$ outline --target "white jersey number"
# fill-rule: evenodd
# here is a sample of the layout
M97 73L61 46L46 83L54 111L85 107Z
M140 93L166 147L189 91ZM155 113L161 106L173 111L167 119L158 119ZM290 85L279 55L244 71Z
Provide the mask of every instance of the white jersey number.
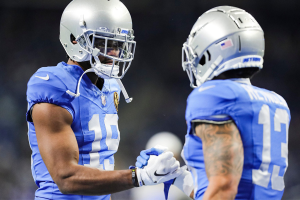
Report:
M271 178L271 187L275 190L281 191L285 188L283 176L279 176L280 166L274 164L273 167L272 174L268 172L271 161L271 124L270 109L268 105L264 104L261 109L259 113L258 123L263 125L263 141L262 158L262 162L259 168L252 170L252 179L254 184L267 188ZM287 111L282 109L277 108L275 112L274 119L274 128L275 134L285 134L286 139L286 143L281 143L281 157L285 158L285 163L284 174L288 165L288 150L287 146L288 138L288 131L289 117ZM281 124L285 124L286 130L281 131Z
M104 163L100 165L100 155L99 151L101 150L101 146L100 142L102 138L102 133L100 125L99 114L94 114L88 124L89 130L90 131L94 131L95 133L95 138L93 142L92 143L92 149L90 153L89 152L90 158L90 164L84 164L85 166L89 166L94 167L100 169L110 170L114 170L114 164L110 164L109 159L104 159ZM108 150L113 150L117 151L119 145L120 137L120 133L118 129L118 118L117 114L106 114L104 120L105 127L107 134L107 138L106 136L105 142L108 148ZM113 130L117 132L117 137L112 139L113 135Z

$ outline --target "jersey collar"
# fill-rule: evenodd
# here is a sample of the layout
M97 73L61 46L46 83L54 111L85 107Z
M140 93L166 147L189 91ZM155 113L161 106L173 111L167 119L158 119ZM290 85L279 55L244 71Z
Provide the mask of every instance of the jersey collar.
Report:
M70 73L75 79L79 79L80 77L84 72L82 68L80 66L76 65L70 65L64 62L62 62L60 63L62 67Z
M229 79L229 80L240 83L244 84L251 85L250 79L248 78L232 78L234 79Z

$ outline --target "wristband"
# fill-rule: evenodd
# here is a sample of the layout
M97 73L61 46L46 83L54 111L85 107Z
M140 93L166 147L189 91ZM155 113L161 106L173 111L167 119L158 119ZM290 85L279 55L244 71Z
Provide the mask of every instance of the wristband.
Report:
M132 173L132 182L134 187L139 187L139 186L136 175L136 168L134 166L130 166L129 169L131 169Z

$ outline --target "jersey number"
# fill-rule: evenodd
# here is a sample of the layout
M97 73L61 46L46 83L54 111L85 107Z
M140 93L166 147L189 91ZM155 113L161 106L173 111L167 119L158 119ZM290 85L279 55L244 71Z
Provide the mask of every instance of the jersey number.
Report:
M100 142L102 139L102 133L100 125L99 114L94 114L88 124L89 130L90 131L94 131L95 133L95 138L93 142L92 143L92 149L90 153L89 152L90 158L90 164L84 164L85 166L89 166L94 167L100 169L110 170L114 170L114 164L110 163L109 159L104 159L103 164L100 163L100 154L101 146ZM118 118L117 114L106 114L104 118L104 123L107 135L105 141L105 143L109 150L117 151L119 144L120 138L120 134L118 128Z
M271 185L272 189L276 190L281 191L285 188L283 177L285 172L288 165L288 156L287 158L288 152L287 143L281 143L281 157L285 158L285 164L283 176L280 176L279 177L280 166L274 164L273 167L272 174L268 171L270 166L271 158L271 132L274 134L285 134L286 142L288 141L288 131L289 117L287 111L282 109L276 109L274 117L274 131L271 131L271 123L270 109L268 105L264 104L261 109L259 113L258 123L263 125L263 139L262 158L262 162L259 168L252 171L252 179L254 184L267 188L271 178ZM281 131L281 124L285 124L286 130ZM272 147L275 148L277 147Z

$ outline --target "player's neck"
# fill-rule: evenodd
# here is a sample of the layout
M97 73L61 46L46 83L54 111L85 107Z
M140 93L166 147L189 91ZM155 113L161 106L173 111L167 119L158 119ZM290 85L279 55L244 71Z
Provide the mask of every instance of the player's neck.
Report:
M67 64L72 65L76 65L81 67L83 71L85 71L91 67L84 64L80 63L82 64L80 64L77 62L70 59L69 59L67 63ZM97 85L98 77L95 73L89 73L85 74L87 75L93 84ZM102 89L101 87L100 89Z
M225 76L227 75L221 74L218 76L213 78L213 80L223 80L230 79L230 77Z

